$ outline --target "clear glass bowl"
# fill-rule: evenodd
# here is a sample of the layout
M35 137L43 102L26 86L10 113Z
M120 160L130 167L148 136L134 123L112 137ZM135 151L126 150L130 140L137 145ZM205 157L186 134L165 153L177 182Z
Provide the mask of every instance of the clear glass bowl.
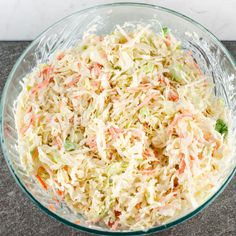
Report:
M17 143L17 136L13 112L14 102L21 90L20 82L25 75L32 71L32 69L40 63L46 62L56 51L73 46L82 37L84 32L90 30L97 34L108 34L117 24L122 25L126 22L138 24L149 24L154 31L160 31L160 24L164 26L168 26L172 31L182 42L185 49L193 51L193 55L200 65L202 70L207 74L211 75L216 86L215 93L223 97L232 114L232 133L234 142L236 142L236 65L235 61L219 40L202 26L189 18L178 13L158 6L144 4L126 3L118 3L97 6L87 9L78 12L61 20L49 28L34 40L17 61L10 74L7 81L3 92L1 104L1 137L2 147L6 161L10 169L18 184L36 205L48 214L62 222L77 229L97 234L108 235L120 234L127 235L134 235L154 232L166 229L184 221L192 217L199 212L215 199L226 186L232 177L235 171L234 163L225 175L225 179L214 194L203 204L193 211L173 221L163 225L156 226L145 231L118 231L114 232L96 225L88 226L85 222L82 217L76 214L68 208L66 204L53 201L50 193L43 191L36 181L32 178L27 176L21 165L16 147ZM80 217L82 223L78 224L73 223ZM50 211L54 205L55 211Z

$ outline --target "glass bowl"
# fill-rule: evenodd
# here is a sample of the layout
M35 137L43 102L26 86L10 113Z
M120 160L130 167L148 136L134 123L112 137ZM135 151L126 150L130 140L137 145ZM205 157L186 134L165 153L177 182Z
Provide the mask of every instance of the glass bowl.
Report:
M17 183L22 189L36 205L49 215L64 223L77 229L97 234L108 235L120 234L127 235L133 235L149 233L163 230L182 222L192 217L203 209L217 197L224 189L232 177L235 171L235 167L234 162L225 175L219 187L209 199L196 209L166 224L153 227L145 231L112 231L108 229L102 228L97 225L87 225L83 217L75 213L64 203L57 203L53 200L49 192L43 191L35 179L28 177L21 165L17 149L17 133L15 127L14 115L13 110L14 106L14 102L21 90L20 81L36 66L40 63L46 62L57 50L61 50L75 45L78 40L82 38L84 32L89 31L98 34L107 34L118 24L123 26L125 22L148 25L155 31L160 31L161 25L169 27L178 39L182 41L184 49L192 51L194 56L204 73L212 75L215 85L215 94L222 96L232 115L232 128L233 144L235 147L236 137L236 63L225 47L221 44L217 38L202 26L189 18L176 12L157 6L153 5L130 3L118 3L96 6L80 11L61 20L49 28L34 40L17 61L10 74L7 81L2 95L1 106L1 140L3 152L7 163ZM75 221L80 217L80 223L76 225Z

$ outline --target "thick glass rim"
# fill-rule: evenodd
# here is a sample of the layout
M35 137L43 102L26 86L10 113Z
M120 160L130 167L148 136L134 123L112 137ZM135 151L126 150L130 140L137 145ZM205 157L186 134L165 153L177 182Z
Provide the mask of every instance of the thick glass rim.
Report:
M51 217L56 219L66 225L75 228L75 229L99 235L139 235L148 234L165 230L176 225L185 221L191 218L208 206L219 194L223 192L227 185L233 177L236 171L236 167L233 167L232 171L218 190L204 203L194 210L181 217L163 225L155 226L147 230L129 231L125 231L115 232L111 231L101 230L90 228L76 224L65 219L61 217L44 206L30 193L21 181L14 169L9 158L8 159L7 149L4 142L3 121L4 120L3 111L4 105L6 100L7 92L12 77L20 63L25 56L28 52L38 41L42 35L49 30L62 22L66 19L68 19L78 14L82 14L90 11L108 7L131 6L136 6L140 7L156 9L160 10L164 12L170 13L187 21L195 25L208 34L217 44L221 48L228 58L236 70L236 61L234 58L226 48L219 40L216 36L203 26L201 24L186 16L173 10L167 8L152 4L141 3L125 2L120 2L116 3L113 3L97 5L78 11L63 18L50 26L40 34L30 44L23 52L19 58L18 58L9 75L6 82L2 93L0 109L0 120L1 124L0 129L1 145L5 160L11 173L19 186L34 203L44 212Z

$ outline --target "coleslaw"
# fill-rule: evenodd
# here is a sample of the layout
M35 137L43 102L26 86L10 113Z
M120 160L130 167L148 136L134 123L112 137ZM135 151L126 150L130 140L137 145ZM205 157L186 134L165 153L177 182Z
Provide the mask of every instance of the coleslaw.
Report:
M229 119L223 99L212 94L214 86L209 76L204 75L190 52L182 49L180 43L165 26L159 34L146 27L137 26L135 30L126 33L119 25L113 32L105 36L87 35L74 47L58 53L48 63L39 65L35 70L23 79L22 91L17 99L15 116L18 135L18 148L22 164L30 176L33 176L46 191L51 191L59 198L83 216L92 224L101 223L114 230L121 229L147 229L153 226L166 223L196 208L208 198L215 190L230 166L231 156Z

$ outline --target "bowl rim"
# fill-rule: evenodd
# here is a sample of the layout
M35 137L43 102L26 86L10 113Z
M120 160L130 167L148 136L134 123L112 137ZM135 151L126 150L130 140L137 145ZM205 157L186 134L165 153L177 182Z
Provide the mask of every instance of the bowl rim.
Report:
M75 15L84 13L88 12L92 10L96 10L101 8L123 6L135 6L147 8L155 9L172 14L185 20L199 27L202 31L207 33L217 44L223 51L227 56L230 61L236 70L236 61L229 51L227 49L220 41L217 37L202 25L194 20L178 12L158 5L144 3L126 2L115 2L117 3L100 4L89 7L75 12L62 18L51 25L47 28L41 33L28 45L19 58L18 58L9 74L2 92L0 108L1 117L0 118L1 126L0 124L1 145L4 157L8 167L10 171L17 183L20 187L32 201L38 207L45 213L51 217L56 219L60 222L75 229L99 235L139 235L148 234L165 230L170 228L191 218L200 212L204 209L217 197L221 194L233 177L236 171L236 167L233 167L232 171L227 177L218 190L208 199L202 204L198 207L192 211L168 223L150 228L146 230L128 231L109 231L96 229L83 226L72 222L62 217L51 211L40 203L27 189L25 185L21 181L14 169L8 156L7 149L4 143L5 138L3 130L4 130L3 124L4 118L3 114L6 97L9 85L16 70L18 66L22 60L28 52L38 41L45 33L65 20L70 18Z

